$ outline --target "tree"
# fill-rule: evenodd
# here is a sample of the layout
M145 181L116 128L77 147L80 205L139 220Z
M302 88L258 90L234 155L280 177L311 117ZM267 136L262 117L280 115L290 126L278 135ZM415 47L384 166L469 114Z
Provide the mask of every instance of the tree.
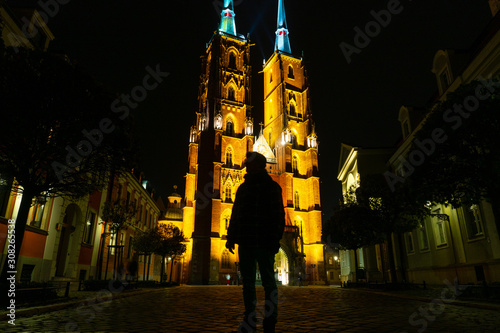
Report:
M449 204L456 208L466 205L476 204L483 200L488 200L492 204L497 229L500 230L500 145L500 118L499 114L500 106L500 85L498 81L489 79L472 82L461 86L454 92L447 94L446 100L436 105L426 119L421 129L416 136L410 151L423 151L425 155L425 163L415 168L415 172L406 180L412 180L418 191L424 199L434 203ZM436 135L437 130L440 135Z
M8 48L0 54L0 108L2 112L2 122L0 122L0 173L3 178L14 178L23 194L15 226L16 234L15 262L17 262L24 235L28 214L34 198L40 196L64 196L71 199L77 199L105 186L105 180L110 170L123 166L130 155L129 132L128 124L112 113L110 106L114 98L91 79L62 58L38 51ZM4 265L2 272L2 284L6 279L8 265Z
M419 198L413 188L413 184L409 182L397 185L394 190L390 188L382 174L375 174L362 177L359 188L356 191L356 197L360 205L373 211L377 216L378 223L374 226L377 233L383 234L386 240L389 254L389 263L391 275L391 281L397 282L396 268L394 260L394 246L392 238L393 232L400 238L402 233L414 230L419 224L429 213L428 209L425 206L425 201ZM402 266L401 271L404 280L405 268Z
M158 250L161 245L161 236L156 229L152 229L147 231L139 231L137 237L134 238L133 242L133 246L138 252L144 256L144 269L143 280L149 280L149 270L150 266L149 261L151 254ZM148 260L147 279L146 278L146 260Z
M323 239L330 243L339 243L341 248L355 251L355 267L357 273L358 264L358 259L356 250L363 247L378 243L382 241L381 235L377 230L377 226L380 222L379 217L373 210L356 202L351 201L344 204L334 212L331 218L324 225L322 230L323 234Z
M118 232L127 228L131 223L135 217L138 209L132 204L128 203L124 200L121 201L117 200L116 202L106 201L103 210L102 215L104 227L104 231L101 236L100 251L100 260L98 270L99 268L98 276L101 277L104 254L104 249L106 237L109 235L113 235L118 236ZM114 278L117 266L116 258L118 257L115 256L114 270L113 277ZM119 258L118 266L121 262L121 258Z
M179 228L172 224L159 224L156 229L161 237L160 245L154 252L157 254L162 256L161 275L160 282L164 281L163 280L165 257L170 257L172 262L170 269L170 274L169 283L172 279L173 264L176 258L186 252L186 245L182 243L187 241L183 233Z

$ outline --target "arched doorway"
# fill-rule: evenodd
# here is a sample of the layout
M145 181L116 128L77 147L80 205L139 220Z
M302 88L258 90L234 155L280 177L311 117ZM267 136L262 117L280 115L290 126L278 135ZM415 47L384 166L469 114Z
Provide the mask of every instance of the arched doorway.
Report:
M68 275L67 270L69 263L73 259L71 255L73 234L82 218L82 214L80 208L75 204L70 204L66 209L64 217L60 226L60 234L56 260L56 270L55 275L60 277Z
M281 282L282 285L288 285L289 283L289 261L287 256L285 252L281 247L278 252L275 256L275 266L274 268L277 273L277 281Z

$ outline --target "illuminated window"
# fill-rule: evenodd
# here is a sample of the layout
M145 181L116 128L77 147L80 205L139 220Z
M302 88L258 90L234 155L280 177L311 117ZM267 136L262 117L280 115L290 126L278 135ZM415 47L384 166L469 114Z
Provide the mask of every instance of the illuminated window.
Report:
M292 159L292 171L295 173L299 172L298 171L298 158L295 154Z
M232 121L230 120L229 119L226 123L226 135L231 136L235 135L234 134L234 125Z
M86 222L84 228L83 239L83 243L88 244L92 244L93 237L94 233L94 228L96 221L96 213L91 211L89 211Z
M225 202L232 202L232 185L233 184L229 183L226 185L225 196Z
M230 100L234 101L235 99L235 91L233 87L229 87L228 90L228 100Z
M43 196L39 196L41 197L36 197L33 201L33 206L31 209L31 219L30 226L36 227L37 228L41 228L42 221L46 200L47 199Z
M467 228L469 239L477 238L483 236L483 229L480 209L479 209L478 205L473 205L469 207L464 207L464 211Z
M296 210L300 210L300 202L299 193L300 192L296 191L294 197L295 201L294 199L294 207Z
M227 166L230 167L234 166L233 165L233 153L231 148L229 146L226 150L226 157L225 161Z
M223 121L222 116L219 112L215 117L214 120L214 128L219 130L222 129Z
M290 66L288 68L288 78L290 79L294 79L294 73L293 68L294 67Z

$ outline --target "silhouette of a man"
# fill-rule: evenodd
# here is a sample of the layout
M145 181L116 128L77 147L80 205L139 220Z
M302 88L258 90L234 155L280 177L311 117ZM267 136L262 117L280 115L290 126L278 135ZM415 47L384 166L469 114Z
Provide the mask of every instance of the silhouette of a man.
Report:
M283 234L285 222L285 216L283 204L281 187L271 179L266 170L266 158L261 154L254 152L248 152L245 161L246 169L245 182L238 187L228 230L226 247L232 254L236 244L240 244L238 250L241 274L243 281L243 296L245 308L244 319L237 332L254 332L256 328L256 315L255 311L256 299L255 281L256 277L256 264L258 263L264 289L266 302L265 307L265 317L263 321L264 332L275 332L278 310L278 291L274 275L274 258L280 247L280 240Z

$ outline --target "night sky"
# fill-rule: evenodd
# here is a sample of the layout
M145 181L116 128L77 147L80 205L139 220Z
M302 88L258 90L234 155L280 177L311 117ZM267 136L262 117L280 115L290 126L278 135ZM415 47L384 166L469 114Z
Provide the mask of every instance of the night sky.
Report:
M423 106L431 99L437 89L431 67L434 54L439 49L463 49L470 46L492 17L486 0L401 1L389 24L382 28L358 54L353 54L349 65L338 45L343 42L354 45L355 27L364 30L366 24L374 19L370 11L378 12L397 0L374 1L308 1L286 0L285 4L292 51L297 57L303 53L310 83L312 112L318 134L322 185L322 202L327 219L341 196L340 183L336 180L341 142L362 147L394 147L400 139L400 128L397 119L401 105ZM48 23L56 38L50 50L65 53L111 91L128 94L136 85L141 85L148 66L170 73L157 89L149 92L147 98L132 111L141 145L141 167L160 195L171 194L173 185L179 185L179 194L184 195L184 176L187 170L189 128L194 123L201 63L200 57L218 24L223 0L185 1L73 0L61 6ZM252 57L253 67L252 100L255 125L261 121L263 110L262 64L273 52L278 0L234 0L238 33L249 35L253 45Z

